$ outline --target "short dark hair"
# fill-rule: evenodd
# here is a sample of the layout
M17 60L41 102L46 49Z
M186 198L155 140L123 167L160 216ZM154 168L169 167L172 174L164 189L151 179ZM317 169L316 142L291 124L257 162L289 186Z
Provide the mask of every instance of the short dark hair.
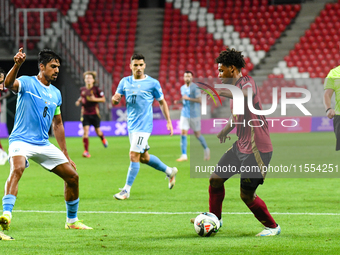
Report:
M188 70L187 70L183 73L187 74L185 73L190 73L193 77L193 72Z
M7 72L3 71L5 70L0 67L0 74L4 74L5 77L6 73Z
M145 58L142 54L138 53L134 53L131 58L131 62L134 60L144 60L145 63Z
M49 49L43 49L43 50L39 52L38 57L38 65L40 64L44 64L42 65L46 66L46 64L53 60L58 60L61 65L61 58L58 54L53 51Z
M241 70L241 69L245 67L246 63L245 62L244 57L241 53L243 52L239 51L236 51L233 47L232 49L228 48L224 51L220 52L220 55L217 57L215 61L217 64L221 64L227 67L234 65L240 72Z

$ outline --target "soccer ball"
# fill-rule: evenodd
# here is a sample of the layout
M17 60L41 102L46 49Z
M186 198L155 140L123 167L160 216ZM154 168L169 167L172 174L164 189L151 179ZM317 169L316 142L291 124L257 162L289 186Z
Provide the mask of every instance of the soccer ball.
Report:
M209 212L205 212L198 215L195 219L194 224L195 230L197 234L203 237L208 237L215 233L219 230L220 226L220 222L216 215L214 214Z

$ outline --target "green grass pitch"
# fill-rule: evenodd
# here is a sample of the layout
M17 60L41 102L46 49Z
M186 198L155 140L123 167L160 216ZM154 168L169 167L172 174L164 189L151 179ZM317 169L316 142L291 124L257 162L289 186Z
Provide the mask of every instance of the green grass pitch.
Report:
M225 183L226 195L223 206L223 216L224 224L217 235L207 238L198 237L189 219L201 212L208 211L208 178L190 178L190 166L188 162L179 163L175 161L180 155L180 136L151 136L149 140L150 153L157 155L166 165L178 167L179 171L175 187L170 191L164 174L143 164L131 191L131 197L125 201L117 201L112 196L124 186L129 162L129 143L127 137L108 137L109 147L104 149L98 137L90 138L90 150L91 158L82 158L83 147L81 138L67 138L68 152L77 165L80 178L80 203L78 217L95 230L65 230L64 225L66 216L62 180L31 161L19 183L19 191L13 214L11 228L8 234L14 237L16 241L0 241L0 254L340 254L339 238L340 212L340 178L272 178L268 177L263 185L258 188L257 193L266 203L271 213L282 229L281 235L272 237L254 237L263 228L239 198L239 178L232 178ZM339 153L335 152L335 138L333 133L309 133L307 134L271 134L274 152L271 164L275 165L286 164L340 164ZM0 167L0 185L4 185L9 173L9 164ZM212 151L213 156L210 163L214 164L221 155ZM233 140L223 145L226 151L237 137L233 135ZM213 136L206 136L208 144L216 140ZM2 139L3 147L8 148L7 140ZM191 138L192 146L196 139Z

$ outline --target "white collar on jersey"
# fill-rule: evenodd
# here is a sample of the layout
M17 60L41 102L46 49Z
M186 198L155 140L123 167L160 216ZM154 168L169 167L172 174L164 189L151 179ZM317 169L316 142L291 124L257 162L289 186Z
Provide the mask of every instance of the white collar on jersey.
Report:
M134 79L134 78L133 74L132 77L133 81L141 81L145 80L148 76L149 75L145 74L145 78L141 79Z
M40 84L44 87L47 88L51 88L49 86L45 85L39 80L37 76L34 76L39 83Z

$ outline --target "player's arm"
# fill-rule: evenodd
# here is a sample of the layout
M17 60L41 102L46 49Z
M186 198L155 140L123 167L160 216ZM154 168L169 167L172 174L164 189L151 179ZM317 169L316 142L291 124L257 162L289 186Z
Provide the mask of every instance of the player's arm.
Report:
M17 80L16 79L18 72L21 66L24 62L26 58L26 54L22 52L23 48L20 48L18 53L14 56L14 64L10 71L8 73L5 79L4 83L5 87L17 93L19 88L19 81Z
M69 161L73 168L76 169L76 165L75 164L70 158L68 154L66 146L65 133L61 115L60 113L56 115L54 115L52 125L53 123L53 131L58 144L61 150Z
M231 139L230 136L227 135L234 129L235 125L232 126L232 122L234 119L233 115L231 115L226 126L217 134L217 137L220 141L220 143L225 143L226 139Z
M183 104L183 99L178 99L180 100L174 100L174 104Z
M82 99L80 96L75 103L76 106L80 106L81 104Z
M120 93L116 92L112 97L112 104L117 105L118 105L122 97L122 95Z
M188 97L188 96L185 95L181 98L184 100L186 100L197 103L201 103L201 97L193 98Z
M96 97L92 94L93 95L89 96L86 97L87 101L91 102L95 102L100 103L101 101L103 104L106 100L104 95L101 97Z
M325 90L323 98L323 102L326 112L327 117L330 119L331 119L335 116L335 112L334 109L331 108L331 99L334 92L334 90L329 88Z
M167 103L164 98L162 100L158 101L160 105L161 110L164 116L167 121L167 130L171 131L170 132L171 137L173 134L173 128L170 116L169 109Z

